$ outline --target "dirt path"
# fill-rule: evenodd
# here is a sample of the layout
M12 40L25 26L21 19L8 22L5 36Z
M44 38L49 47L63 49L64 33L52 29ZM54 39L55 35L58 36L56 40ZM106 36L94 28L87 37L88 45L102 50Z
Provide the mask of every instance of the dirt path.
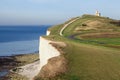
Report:
M68 25L69 25L75 21L79 19L80 18L77 18L64 25L62 29L61 29L59 34L61 35L59 36L63 36L63 32L66 27L68 27Z

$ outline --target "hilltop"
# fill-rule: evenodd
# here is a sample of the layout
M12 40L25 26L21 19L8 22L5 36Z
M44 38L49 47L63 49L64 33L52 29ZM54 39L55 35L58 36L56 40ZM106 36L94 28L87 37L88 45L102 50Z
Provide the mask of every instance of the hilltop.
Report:
M74 18L62 24L54 26L50 28L49 27L50 34L49 36L45 36L43 37L52 41L57 41L64 42L66 45L66 47L62 47L57 45L55 45L56 48L62 52L61 56L67 59L67 71L63 74L64 73L60 74L57 73L57 76L51 77L42 78L38 75L35 79L36 80L77 80L120 80L120 49L119 51L120 45L120 21L108 18L109 17L102 17L91 15L82 15L84 16ZM60 36L60 32L62 28L63 30L64 25L68 24L69 23L74 20L76 20L70 24L65 28L64 29L62 33L62 36Z
M68 26L63 32L64 37L66 37L70 39L74 39L72 40L84 43L95 44L99 45L106 46L114 48L120 48L120 21L118 20L111 19L107 17L102 17L91 15L84 15L81 17L79 17L79 19L73 23ZM58 34L60 30L63 25L69 22L69 21L65 23L51 28L50 27L51 35L60 35ZM71 18L70 22L72 20ZM74 17L73 19L75 19Z

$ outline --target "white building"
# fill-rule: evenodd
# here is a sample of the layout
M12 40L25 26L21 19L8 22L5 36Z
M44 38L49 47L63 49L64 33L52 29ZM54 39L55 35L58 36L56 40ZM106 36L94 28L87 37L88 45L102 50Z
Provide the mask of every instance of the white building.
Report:
M97 16L101 16L101 12L100 14L99 11L96 11L95 15Z

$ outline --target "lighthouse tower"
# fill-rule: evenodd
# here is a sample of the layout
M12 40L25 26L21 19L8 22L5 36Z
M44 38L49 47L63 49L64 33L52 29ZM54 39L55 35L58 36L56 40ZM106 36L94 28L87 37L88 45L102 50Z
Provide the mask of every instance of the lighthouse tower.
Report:
M97 16L101 16L101 12L100 14L99 11L96 11L95 15Z

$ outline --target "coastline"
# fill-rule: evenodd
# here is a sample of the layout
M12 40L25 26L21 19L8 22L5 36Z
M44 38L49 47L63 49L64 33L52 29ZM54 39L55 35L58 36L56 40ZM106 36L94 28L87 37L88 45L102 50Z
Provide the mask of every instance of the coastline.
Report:
M38 60L39 60L38 54L39 56L38 52L34 52L36 53L22 54L10 56L0 56L0 64L1 62L0 67L0 79L5 80L10 79L10 78L15 76L13 75L17 75L17 74L10 72L10 70L15 68L16 67L21 66L32 63Z
M36 51L37 47L36 47L36 44L38 46L39 39L38 41L30 42L30 41L27 43L24 40L25 44L23 42L21 43L19 42L19 44L24 44L24 45L21 45L21 46L17 46L21 48L19 49L21 52L20 54L14 54L14 53L18 53L17 50L15 50L16 49L16 46L14 48L12 48L12 52L9 52L10 54L13 54L12 56L0 56L0 63L2 63L2 64L0 64L0 80L29 80L25 76L22 76L22 75L15 73L18 67L26 66L25 66L37 62L39 60L39 52L37 51L37 52L30 53L32 49L32 51ZM33 36L34 39L34 38L42 35L45 35L46 34L46 30L47 30L48 26L43 28L39 28L39 29L37 29L37 31L39 31L37 32L36 35ZM25 44L26 44L27 47L27 50L29 50L29 52L24 54L21 54L25 52L24 49L21 49L22 48L25 46ZM6 45L5 48L6 48L6 46L9 48L10 47L10 50L11 50L11 46L10 45ZM5 72L4 76L1 76L1 74ZM1 47L1 49L3 48L3 50L5 50L6 51L6 49L3 48L3 46ZM31 30L27 32L30 32L31 33ZM22 37L24 37L22 33ZM14 53L12 53L15 50L15 52ZM28 30L28 27L27 27L27 30ZM12 43L12 46L13 46L13 43ZM30 30L31 28L29 28ZM40 33L38 34L38 32ZM15 70L15 72L13 72ZM17 39L17 38L14 38ZM36 30L35 31L36 32ZM30 37L31 38L31 36ZM30 47L30 46L32 46ZM19 31L19 30L18 30ZM33 30L32 30L33 31ZM21 33L21 32L20 33ZM27 35L27 34L26 34ZM29 34L30 35L30 34ZM29 37L29 36L28 36ZM6 39L5 39L6 40ZM18 44L17 44L18 45ZM3 53L4 54L4 53Z

